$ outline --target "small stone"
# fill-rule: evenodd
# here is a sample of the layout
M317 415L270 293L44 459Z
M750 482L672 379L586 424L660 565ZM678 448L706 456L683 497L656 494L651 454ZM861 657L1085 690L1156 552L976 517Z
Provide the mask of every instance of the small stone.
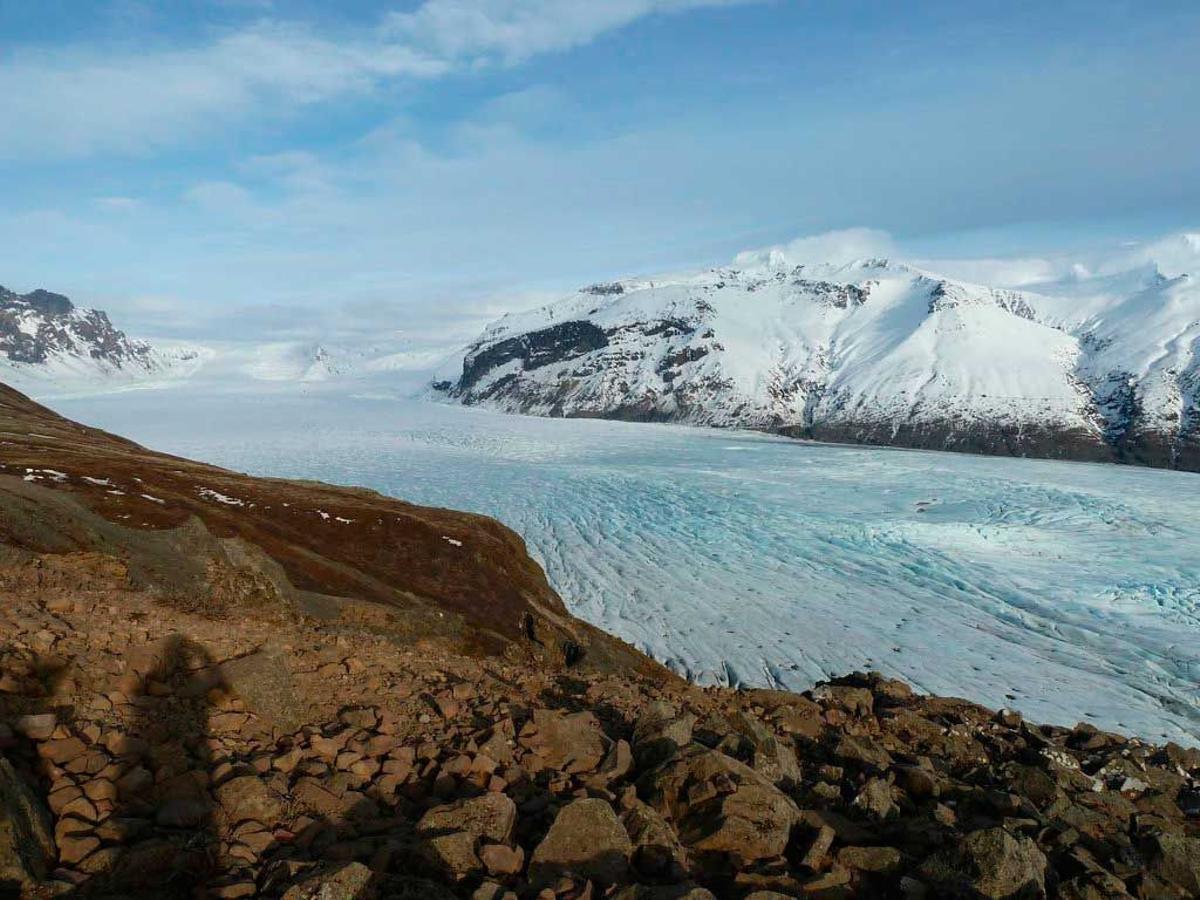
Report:
M56 715L52 713L44 713L42 714L21 716L13 723L13 727L16 732L32 740L42 741L50 738L58 724Z
M524 865L524 851L521 847L513 848L500 844L489 844L482 847L478 852L478 856L490 874L495 875L514 875L520 873Z

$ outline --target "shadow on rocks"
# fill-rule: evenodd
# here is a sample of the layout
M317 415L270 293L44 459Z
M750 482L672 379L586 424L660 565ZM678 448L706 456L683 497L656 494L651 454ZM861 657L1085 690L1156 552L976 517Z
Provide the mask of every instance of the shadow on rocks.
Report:
M93 835L112 847L87 857L93 878L76 893L85 898L126 897L184 898L194 896L216 873L217 841L210 781L213 763L209 725L209 691L220 684L220 675L206 649L183 635L174 635L156 644L131 651L120 687L136 711L124 732L112 732L104 736L105 748L111 757L113 812Z

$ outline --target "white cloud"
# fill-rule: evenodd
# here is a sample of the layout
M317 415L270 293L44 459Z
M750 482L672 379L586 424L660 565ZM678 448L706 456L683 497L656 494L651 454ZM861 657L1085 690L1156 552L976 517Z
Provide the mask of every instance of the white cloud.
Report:
M135 198L124 196L115 195L113 196L103 196L94 198L93 202L99 207L103 209L115 212L131 212L136 210L141 206L141 202Z
M747 2L743 0L427 0L412 13L391 13L380 26L333 40L302 24L266 20L226 33L205 45L120 52L98 47L75 47L51 51L16 48L8 54L0 71L0 97L4 98L5 127L0 132L0 157L82 157L98 152L138 153L212 133L257 116L276 117L314 103L367 92L392 79L434 79L458 68L499 60L511 63L537 54L577 46L647 15Z
M860 227L832 231L795 239L785 244L780 244L739 253L735 259L735 265L746 266L766 264L795 266L823 263L842 264L865 258L892 256L897 250L890 234L880 230Z
M376 41L334 42L297 26L264 23L231 33L205 46L115 56L91 50L13 52L0 70L0 96L4 97L5 127L0 134L0 155L83 156L96 151L135 152L209 133L257 112L272 114L369 88L387 76L431 77L445 72L445 65L405 47Z
M412 42L414 46L438 58L477 63L498 60L512 64L538 54L565 50L588 43L604 33L624 27L641 18L655 13L674 13L698 8L736 5L748 0L428 0L413 12L393 13L386 24L389 32Z

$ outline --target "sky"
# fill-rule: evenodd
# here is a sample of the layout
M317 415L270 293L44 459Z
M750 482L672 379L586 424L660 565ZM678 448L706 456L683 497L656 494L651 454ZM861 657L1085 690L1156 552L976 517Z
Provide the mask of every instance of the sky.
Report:
M0 284L19 291L43 286L108 310L132 333L180 336L292 336L315 328L356 333L472 330L484 319L605 278L728 262L741 251L823 233L870 234L909 256L1000 256L1124 245L1200 225L1200 4L1146 0L912 0L340 0L0 0Z

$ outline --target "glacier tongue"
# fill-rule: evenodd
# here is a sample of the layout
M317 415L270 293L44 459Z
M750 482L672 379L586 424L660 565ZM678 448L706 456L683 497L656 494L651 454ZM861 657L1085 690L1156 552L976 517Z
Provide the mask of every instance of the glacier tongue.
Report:
M1034 719L1070 723L1084 716L1096 724L1156 738L1200 739L1196 686L1200 662L1200 481L1192 474L1132 468L800 443L744 432L529 418L436 404L354 399L335 393L210 395L169 390L54 403L64 413L153 446L258 473L367 485L412 501L491 513L521 532L572 609L700 681L807 687L817 678L864 666L902 677L926 690L1019 709Z

